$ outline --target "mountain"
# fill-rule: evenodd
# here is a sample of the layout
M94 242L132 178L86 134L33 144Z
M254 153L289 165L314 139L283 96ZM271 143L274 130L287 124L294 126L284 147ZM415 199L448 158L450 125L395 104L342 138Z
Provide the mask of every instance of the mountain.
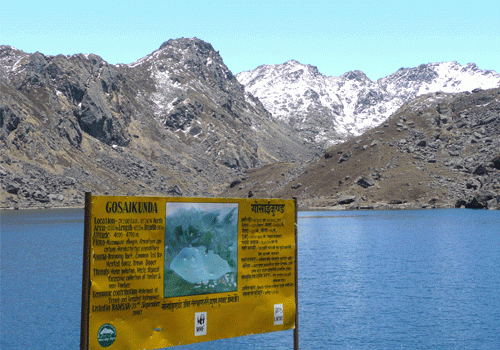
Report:
M436 92L419 96L401 106L393 115L380 125L350 140L335 145L326 150L324 156L306 164L282 163L271 164L251 171L242 179L235 180L221 195L226 196L245 196L250 193L257 198L278 197L289 198L296 195L302 208L339 209L375 208L379 209L440 208L458 207L500 209L500 88L485 90L476 89L471 92L455 93Z
M380 124L405 103L421 95L434 92L454 93L473 90L477 88L488 89L500 86L500 74L493 71L482 71L473 63L463 66L455 62L423 64L414 68L402 68L387 77L372 82L362 71L350 71L338 77L322 75L315 66L305 65L293 60L277 65L262 65L251 71L247 71L237 74L237 79L244 85L246 90L261 100L264 106L277 119L289 123L301 138L325 147L346 140Z
M338 208L446 207L455 206L499 208L500 198L500 127L499 74L489 71L482 71L472 64L461 66L456 63L429 64L397 72L374 83L360 71L349 72L339 77L324 77L317 68L292 61L276 66L265 66L234 76L211 45L196 38L165 41L157 50L133 63L112 65L93 54L47 56L38 52L30 54L9 46L0 46L0 208L81 206L86 192L117 195L298 197L301 207Z
M222 59L210 44L196 38L189 39L181 38L163 43L158 50L131 64L111 65L95 54L45 56L38 52L30 54L9 46L0 46L0 179L0 207L64 206L81 205L85 190L96 194L214 196L232 180L248 169L276 162L301 161L312 158L317 151L310 145L297 139L286 124L273 118L257 98L248 93L224 64Z

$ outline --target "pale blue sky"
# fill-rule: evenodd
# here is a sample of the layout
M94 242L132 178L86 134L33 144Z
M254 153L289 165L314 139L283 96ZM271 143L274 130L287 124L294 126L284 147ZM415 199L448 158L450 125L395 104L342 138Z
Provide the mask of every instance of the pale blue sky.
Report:
M48 55L86 53L94 53L111 63L130 63L154 51L165 41L172 38L197 37L212 44L221 55L225 63L234 74L253 69L262 64L278 64L293 59L305 64L316 65L322 74L337 76L351 70L362 70L372 81L392 73L401 67L414 67L422 63L456 61L462 64L474 62L482 69L491 69L500 72L500 1L431 1L421 0L410 3L404 0L394 1L287 2L265 1L240 2L232 1L177 1L174 5L169 1L130 0L118 1L35 1L3 1L0 5L0 44L13 46L27 52L39 51Z

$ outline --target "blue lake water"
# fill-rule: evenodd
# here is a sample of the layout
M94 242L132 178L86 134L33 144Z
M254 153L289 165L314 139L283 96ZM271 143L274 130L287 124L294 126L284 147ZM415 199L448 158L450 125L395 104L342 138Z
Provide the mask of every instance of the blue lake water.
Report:
M450 210L388 211L299 212L299 283L300 349L500 349L500 211ZM83 229L83 210L54 210L1 211L0 248L0 349L24 349L79 349ZM293 349L292 330L190 345L176 348L190 350L213 349Z

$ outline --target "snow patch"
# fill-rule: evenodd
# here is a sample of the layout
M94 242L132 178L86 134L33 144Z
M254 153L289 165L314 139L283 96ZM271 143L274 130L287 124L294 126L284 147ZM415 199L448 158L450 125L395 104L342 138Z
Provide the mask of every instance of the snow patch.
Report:
M339 77L329 77L321 75L316 68L293 60L279 65L262 65L251 71L242 72L236 75L237 80L244 86L246 91L259 98L266 109L277 119L287 122L293 119L309 125L314 125L318 117L330 119L333 125L331 132L323 132L318 124L318 132L315 139L327 141L334 136L333 132L358 135L365 130L379 125L407 101L421 95L438 92L453 93L472 90L476 88L486 89L500 87L500 74L489 71L485 72L470 64L462 66L456 62L433 63L410 69L400 69L395 73L374 82L358 71L349 72Z

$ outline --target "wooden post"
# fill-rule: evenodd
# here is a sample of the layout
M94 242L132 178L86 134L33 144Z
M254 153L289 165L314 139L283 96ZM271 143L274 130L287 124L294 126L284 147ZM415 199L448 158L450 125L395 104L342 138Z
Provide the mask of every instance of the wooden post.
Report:
M85 206L84 229L83 261L82 278L82 288L81 311L81 321L80 344L80 350L88 350L89 346L89 326L90 280L90 269L91 223L91 204L92 196L91 192L85 192Z
M298 282L298 216L297 197L293 197L295 206L295 298L296 314L295 318L294 339L294 350L299 350L299 305Z

